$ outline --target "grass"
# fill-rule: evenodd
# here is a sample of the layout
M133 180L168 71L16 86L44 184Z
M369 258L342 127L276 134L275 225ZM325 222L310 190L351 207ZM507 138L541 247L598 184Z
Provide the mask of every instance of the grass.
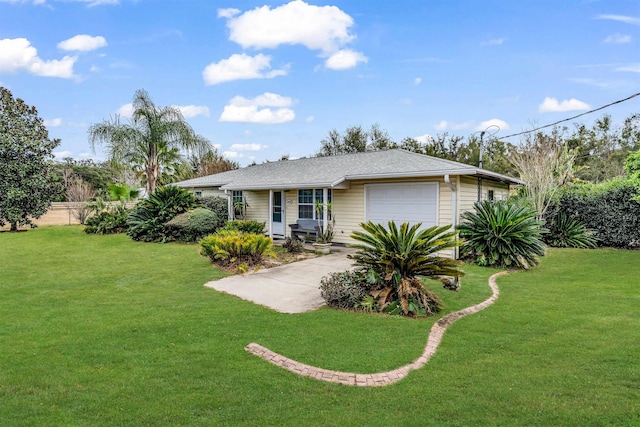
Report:
M324 309L304 314L284 315L201 286L224 275L199 254L195 245L137 243L124 236L85 236L79 227L50 227L14 234L0 232L0 425L296 425L511 426L515 425L640 426L640 251L597 250L552 250L537 269L500 278L501 297L494 306L451 325L432 361L394 386L379 388L354 388L305 379L269 364L243 350L247 343L256 342L303 362L327 368L365 373L392 369L414 360L421 352L433 319L414 320ZM495 271L469 266L460 293L437 290L450 312L485 299L490 293L486 280Z

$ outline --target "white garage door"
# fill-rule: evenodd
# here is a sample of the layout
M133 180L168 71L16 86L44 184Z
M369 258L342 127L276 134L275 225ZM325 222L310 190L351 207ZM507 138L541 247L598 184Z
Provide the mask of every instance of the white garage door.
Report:
M372 184L365 187L366 220L385 225L392 220L399 224L407 221L412 225L419 222L423 223L423 228L430 227L438 224L438 183L402 183L400 184Z

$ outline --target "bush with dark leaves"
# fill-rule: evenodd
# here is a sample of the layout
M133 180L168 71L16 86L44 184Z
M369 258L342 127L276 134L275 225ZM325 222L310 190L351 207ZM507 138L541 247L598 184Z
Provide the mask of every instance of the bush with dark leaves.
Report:
M167 241L168 237L165 233L165 224L179 214L183 213L192 208L196 207L196 202L194 196L188 190L173 186L166 186L158 189L146 199L139 202L132 210L127 219L128 228L127 233L132 239L149 242Z
M224 197L214 196L207 196L205 197L196 197L197 203L210 210L214 212L217 216L224 224L228 219L228 199Z

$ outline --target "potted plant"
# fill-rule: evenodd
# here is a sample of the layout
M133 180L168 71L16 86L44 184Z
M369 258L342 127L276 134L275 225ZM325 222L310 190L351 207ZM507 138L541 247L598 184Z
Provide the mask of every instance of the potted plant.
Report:
M332 241L334 236L334 232L335 218L332 214L332 204L328 203L324 204L319 201L316 201L315 206L317 217L318 225L316 226L317 234L316 242L313 243L314 249L317 254L325 255L330 253ZM332 219L327 222L326 228L324 228L321 218L326 206L327 216Z

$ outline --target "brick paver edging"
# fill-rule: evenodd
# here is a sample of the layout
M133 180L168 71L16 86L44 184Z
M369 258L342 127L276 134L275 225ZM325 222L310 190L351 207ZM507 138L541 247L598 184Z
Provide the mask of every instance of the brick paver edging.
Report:
M434 354L447 328L456 321L461 318L480 311L493 304L498 299L499 291L496 282L497 277L508 273L504 271L492 275L489 279L489 285L492 290L492 296L483 302L449 314L438 320L431 328L425 348L421 356L414 362L391 371L371 374L361 374L329 370L308 365L283 356L268 349L256 343L250 343L244 349L274 364L297 374L323 381L355 386L383 386L392 384L407 376L410 371L423 367Z

